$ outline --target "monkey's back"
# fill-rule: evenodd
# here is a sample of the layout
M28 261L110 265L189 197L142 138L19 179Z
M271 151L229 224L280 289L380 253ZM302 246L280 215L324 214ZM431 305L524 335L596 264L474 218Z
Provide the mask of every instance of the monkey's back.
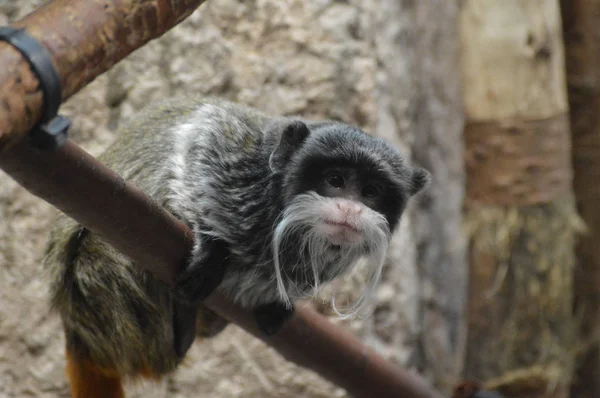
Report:
M274 213L263 206L273 188L267 174L265 160L273 138L265 137L262 132L268 121L266 117L254 111L221 101L189 98L164 101L145 109L121 128L115 141L99 159L129 182L134 184L193 228L200 228L240 246L260 226L267 229ZM52 303L61 315L69 344L101 366L118 370L123 375L145 372L163 374L174 369L180 361L173 348L172 299L167 287L98 237L64 215L60 215L53 229L44 262L51 279ZM242 250L242 256L249 250L260 256L260 245L247 245L250 249Z
M168 175L164 176L167 184L166 202L168 207L193 227L228 243L235 255L246 258L250 253L247 248L257 241L257 235L270 229L278 212L278 177L273 175L269 167L269 156L276 144L279 137L271 133L273 125L282 119L269 118L254 110L223 101L202 103L192 114L190 120L174 130L174 155L167 160Z

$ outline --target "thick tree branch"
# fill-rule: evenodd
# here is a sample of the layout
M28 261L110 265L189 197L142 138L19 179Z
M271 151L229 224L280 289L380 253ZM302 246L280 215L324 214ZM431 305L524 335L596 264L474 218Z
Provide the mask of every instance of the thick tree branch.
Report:
M139 47L160 36L183 20L202 4L205 0L154 0L150 1L132 0L55 0L45 4L37 10L14 24L14 28L23 28L50 52L54 66L61 78L63 102ZM5 42L0 41L1 62L0 77L0 152L9 141L16 142L16 138L27 133L41 117L42 96L36 77L31 70L28 63L18 51Z

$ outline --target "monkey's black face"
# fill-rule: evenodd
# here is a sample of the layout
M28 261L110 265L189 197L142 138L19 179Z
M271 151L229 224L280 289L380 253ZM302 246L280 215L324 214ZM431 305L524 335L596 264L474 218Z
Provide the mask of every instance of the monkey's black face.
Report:
M359 244L369 239L368 232L376 228L389 235L391 229L397 222L404 206L404 195L375 170L367 165L353 165L336 162L331 159L324 158L320 159L312 158L306 161L296 188L295 194L297 198L303 195L314 193L313 200L313 205L317 218L314 225L314 229L328 238L331 243L338 245Z
M296 194L315 192L321 197L331 199L341 210L349 215L354 212L358 214L364 213L363 216L368 217L369 213L375 212L384 217L390 230L394 229L405 206L409 193L386 177L384 172L368 162L358 162L354 164L349 164L326 158L313 158L306 160L301 177L298 182ZM340 218L343 214L333 214L333 218Z
M287 195L285 202L291 202L300 195L315 193L322 199L321 204L332 202L331 217L323 215L326 221L330 218L352 226L352 222L346 223L346 218L356 218L359 223L369 222L378 217L384 217L390 233L394 231L410 197L421 189L427 181L428 173L421 169L409 166L398 151L383 140L369 136L357 128L341 124L329 123L311 127L310 134L296 151L288 166L284 189Z
M271 158L271 169L282 173L283 179L282 194L283 212L274 232L273 245L279 292L285 291L280 261L280 252L290 252L295 252L300 259L287 261L292 269L312 269L314 286L350 270L359 258L364 256L371 257L377 265L375 274L378 278L392 233L397 226L409 198L423 187L429 176L423 169L410 167L397 150L382 140L370 136L356 128L338 123L326 123L307 125L296 123L286 129L277 148Z
M322 170L314 170L317 174L312 181L316 182L312 190L324 197L335 198L344 198L362 203L372 209L381 213L386 213L381 209L385 207L386 197L391 194L389 185L384 182L376 175L370 175L368 171L357 168L333 166ZM307 181L311 181L310 177Z

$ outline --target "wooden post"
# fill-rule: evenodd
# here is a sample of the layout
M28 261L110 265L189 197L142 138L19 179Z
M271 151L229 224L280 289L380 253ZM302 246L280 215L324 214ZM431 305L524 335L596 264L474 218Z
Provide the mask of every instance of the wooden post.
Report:
M581 224L576 212L572 192L572 172L570 154L570 138L560 11L557 0L526 1L514 0L465 0L462 5L460 19L461 55L466 122L465 131L467 186L465 206L465 224L470 246L470 264L468 300L468 337L465 377L483 382L486 387L498 389L511 397L546 398L567 398L571 379L573 339L575 328L572 313L572 275L574 260L574 241Z
M575 306L576 316L581 316L582 324L580 339L584 356L578 359L572 396L579 398L600 398L600 246L598 242L600 238L600 181L600 36L597 29L600 24L600 0L562 0L563 27L566 47L567 78L570 108L573 147L574 187L578 208L588 227L588 232L581 240L577 248L577 264L575 270Z

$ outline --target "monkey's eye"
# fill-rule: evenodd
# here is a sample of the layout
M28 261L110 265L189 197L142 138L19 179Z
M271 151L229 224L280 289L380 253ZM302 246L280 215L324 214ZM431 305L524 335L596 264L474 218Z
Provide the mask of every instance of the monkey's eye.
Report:
M362 195L366 197L371 198L378 196L379 192L378 188L376 186L372 185L367 185L363 187L362 191Z
M344 180L340 173L332 173L331 174L327 176L326 181L327 179L328 184L335 188L339 188L343 186L344 184Z

